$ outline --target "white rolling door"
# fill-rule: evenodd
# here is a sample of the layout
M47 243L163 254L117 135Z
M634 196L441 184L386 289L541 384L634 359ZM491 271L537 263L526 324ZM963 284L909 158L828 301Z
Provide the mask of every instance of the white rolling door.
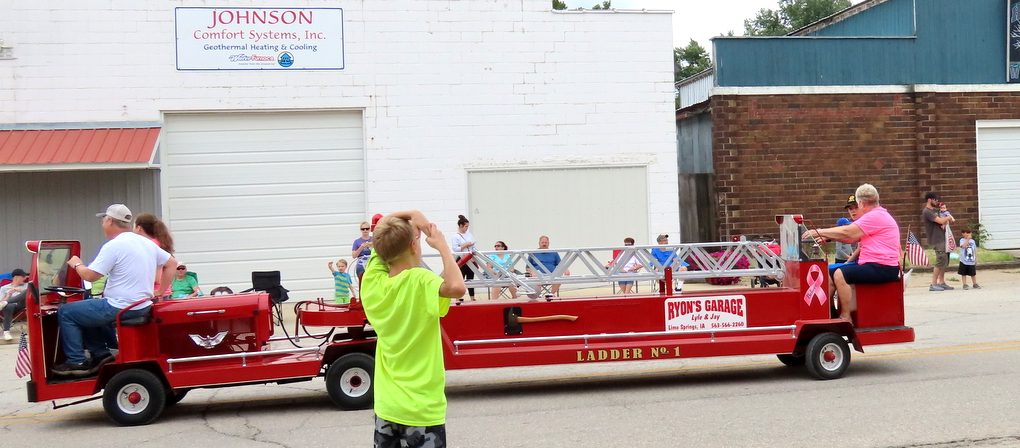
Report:
M350 258L350 242L359 235L358 224L365 220L365 181L362 115L360 111L323 112L212 113L167 115L161 144L166 217L175 238L177 256L199 275L200 285L207 291L224 284L235 290L249 288L251 271L279 270L292 298L332 297L332 281L325 266L328 259Z
M531 169L527 170L469 171L469 201L472 229L481 250L492 250L495 240L505 241L511 249L537 249L539 235L548 235L554 248L586 247L622 245L625 237L634 237L638 244L655 244L649 241L647 176L645 167L627 167Z
M1020 168L1020 122L1014 120L978 122L977 146L979 221L991 235L990 239L982 244L991 249L1011 249L1020 248L1020 195L1016 194L1020 191Z

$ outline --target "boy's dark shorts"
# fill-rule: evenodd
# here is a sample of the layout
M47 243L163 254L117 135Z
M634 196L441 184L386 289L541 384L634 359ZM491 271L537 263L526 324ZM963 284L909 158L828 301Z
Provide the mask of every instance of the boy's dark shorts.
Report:
M844 278L848 284L869 284L890 282L898 279L900 270L899 266L889 266L876 263L866 263L862 264L844 264L835 270L842 271Z
M403 447L414 448L446 448L446 438L445 425L422 427L413 427L391 422L375 416L374 448L399 448Z
M938 268L944 269L948 266L949 258L948 252L935 249L935 267Z
M958 275L965 276L976 276L976 265L967 265L960 263L958 269Z

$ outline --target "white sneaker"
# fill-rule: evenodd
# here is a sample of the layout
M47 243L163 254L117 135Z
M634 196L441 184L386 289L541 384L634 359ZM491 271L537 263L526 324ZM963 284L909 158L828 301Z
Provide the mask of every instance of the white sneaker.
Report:
M13 338L12 333L11 335L10 331L4 331L3 333L3 337L5 341L11 341Z

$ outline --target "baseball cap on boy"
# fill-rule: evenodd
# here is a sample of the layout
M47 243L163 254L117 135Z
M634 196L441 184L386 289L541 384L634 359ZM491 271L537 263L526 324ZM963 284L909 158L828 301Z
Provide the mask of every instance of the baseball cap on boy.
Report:
M101 212L96 214L97 217L109 217L116 220L124 222L131 222L133 217L131 211L123 204L111 204L105 212Z
M846 204L843 209L846 209L858 205L856 199L855 195L850 195L847 200Z
M29 274L25 271L19 268L17 268L12 271L10 275L13 277L16 276L28 276Z

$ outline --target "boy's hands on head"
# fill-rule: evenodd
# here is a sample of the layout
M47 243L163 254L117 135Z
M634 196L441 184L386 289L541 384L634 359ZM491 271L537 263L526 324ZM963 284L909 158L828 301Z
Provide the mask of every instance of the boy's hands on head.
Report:
M417 210L410 210L406 211L395 212L388 216L409 221L412 226L422 232L426 232L426 231L431 223L428 220L423 213Z
M435 226L431 223L430 223L423 213L417 210L412 210L414 211L410 211L408 220L410 221L411 225L427 235L429 231L430 226Z

